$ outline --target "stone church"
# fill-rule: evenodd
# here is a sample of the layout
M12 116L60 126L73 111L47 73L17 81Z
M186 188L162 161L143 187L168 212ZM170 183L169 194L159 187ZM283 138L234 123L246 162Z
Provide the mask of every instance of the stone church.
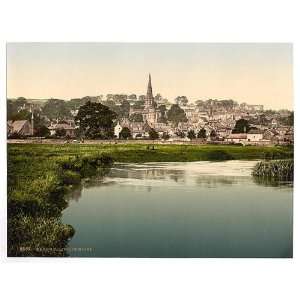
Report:
M152 89L151 76L149 73L149 79L148 83L147 92L145 100L144 108L140 109L136 109L131 107L129 113L130 115L135 114L141 114L143 118L143 122L148 123L152 128L158 121L160 116L160 112L157 108L156 102L154 100Z

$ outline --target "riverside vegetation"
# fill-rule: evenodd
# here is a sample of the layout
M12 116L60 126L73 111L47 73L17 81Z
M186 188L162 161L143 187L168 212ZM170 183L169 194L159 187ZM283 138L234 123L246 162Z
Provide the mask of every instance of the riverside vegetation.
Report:
M66 250L68 240L75 233L71 225L61 224L61 212L68 204L65 195L84 178L96 175L105 176L114 161L123 162L155 162L220 160L237 159L285 159L293 157L293 148L287 147L273 147L217 145L152 145L130 144L104 145L70 144L51 145L25 144L8 144L8 256L67 256Z
M258 177L276 180L287 180L291 181L293 180L294 170L294 163L292 159L288 159L286 160L276 160L268 161L268 160L257 163L252 172L253 176Z
M62 224L60 217L63 209L67 207L66 193L81 182L82 178L97 175L104 176L109 169L112 163L112 158L104 154L100 154L95 153L87 155L67 155L69 154L56 155L43 149L36 149L30 147L8 146L8 244L8 256L67 256L65 249L69 238L73 236L74 230L71 225Z

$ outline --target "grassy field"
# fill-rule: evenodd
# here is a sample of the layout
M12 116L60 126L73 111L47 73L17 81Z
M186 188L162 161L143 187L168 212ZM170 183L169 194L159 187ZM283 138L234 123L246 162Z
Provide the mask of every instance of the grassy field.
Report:
M230 146L204 145L156 145L132 144L118 144L114 145L104 144L89 145L85 144L8 144L8 256L63 256L67 253L59 251L67 245L67 241L74 233L73 227L61 223L60 218L62 210L68 205L64 195L73 187L80 183L82 178L92 176L96 174L105 175L113 161L120 162L152 162L217 160L240 159L280 159L293 157L293 148L285 147ZM59 250L53 252L53 248Z
M101 144L90 145L86 144L59 144L55 145L37 144L8 144L8 155L13 156L20 155L24 156L50 158L64 159L64 157L88 155L93 155L106 154L112 157L116 162L143 162L192 161L211 160L234 159L251 159L280 158L289 158L293 157L293 148L289 147L242 146L226 145L156 145L132 144L115 144L117 145Z

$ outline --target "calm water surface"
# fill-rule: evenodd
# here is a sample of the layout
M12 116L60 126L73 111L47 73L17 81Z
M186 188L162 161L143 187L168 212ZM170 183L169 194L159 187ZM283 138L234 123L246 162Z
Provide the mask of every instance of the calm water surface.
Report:
M292 257L292 185L285 183L274 185L263 182L255 182L251 175L251 170L256 161L227 161L223 162L154 163L140 164L117 164L104 179L93 180L73 193L68 207L63 213L63 222L72 225L77 231L69 243L71 256L114 257Z

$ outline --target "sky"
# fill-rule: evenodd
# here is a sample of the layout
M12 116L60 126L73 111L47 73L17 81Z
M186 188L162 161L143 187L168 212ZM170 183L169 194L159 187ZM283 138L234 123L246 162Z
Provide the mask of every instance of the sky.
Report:
M129 94L134 93L138 95L146 93L148 74L151 73L153 91L154 95L158 93L172 101L178 96L187 96L190 102L209 99L232 99L240 103L245 102L249 104L262 104L268 109L293 109L292 44L276 43L237 43L225 44L187 43L7 43L7 98L14 98L22 96L31 99L46 99L53 98L66 99L110 94Z

